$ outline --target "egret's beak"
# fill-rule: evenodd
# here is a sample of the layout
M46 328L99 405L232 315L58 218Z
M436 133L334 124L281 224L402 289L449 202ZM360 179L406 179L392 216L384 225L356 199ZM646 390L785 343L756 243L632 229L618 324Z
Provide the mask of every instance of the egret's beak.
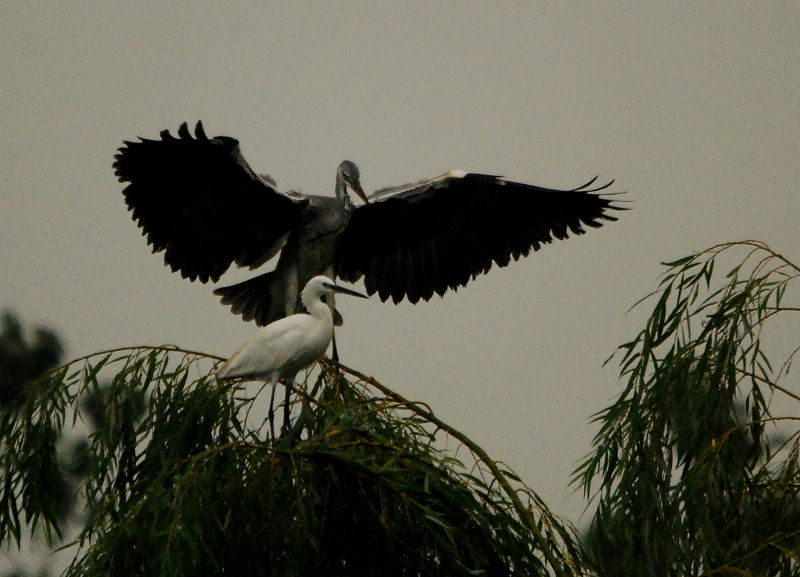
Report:
M345 288L335 284L329 283L325 283L325 287L326 286L335 292L345 294L362 298L370 298L363 294L353 290Z
M353 181L355 182L350 183L352 189L360 199L366 203L370 203L369 202L358 180ZM364 295L359 295L362 296Z

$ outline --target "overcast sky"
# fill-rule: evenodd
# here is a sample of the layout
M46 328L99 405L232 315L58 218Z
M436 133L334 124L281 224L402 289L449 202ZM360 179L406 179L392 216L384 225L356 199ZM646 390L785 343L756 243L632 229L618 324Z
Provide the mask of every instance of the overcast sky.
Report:
M471 282L466 288L417 306L339 298L346 323L337 333L342 360L408 397L428 402L438 415L514 468L558 512L577 522L585 502L566 486L571 471L589 448L595 429L587 420L619 391L616 366L601 366L614 349L637 332L646 310L625 311L655 286L663 262L723 241L755 238L796 259L800 250L800 3L796 2L725 2L680 3L278 2L148 3L118 2L4 2L0 12L3 86L0 200L0 306L18 312L26 324L52 326L65 339L71 357L116 346L169 343L228 356L255 329L218 304L209 287L173 275L149 249L128 214L110 164L121 141L202 119L209 134L235 136L254 170L270 173L282 187L332 195L336 168L343 158L357 162L367 192L459 169L486 172L545 186L571 188L597 175L634 202L620 221L557 244Z

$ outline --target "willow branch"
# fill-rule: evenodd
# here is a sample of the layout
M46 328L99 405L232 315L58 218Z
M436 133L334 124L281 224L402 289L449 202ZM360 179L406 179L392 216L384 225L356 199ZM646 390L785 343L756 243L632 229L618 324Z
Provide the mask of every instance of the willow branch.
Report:
M551 552L549 544L539 528L535 518L529 509L524 506L516 492L497 465L484 450L464 434L448 425L436 417L432 412L409 400L381 384L377 380L349 367L326 360L325 362L357 378L382 392L384 394L435 425L468 447L489 469L498 481L513 504L514 508L523 524L533 535L543 555L558 576L568 577L560 563Z

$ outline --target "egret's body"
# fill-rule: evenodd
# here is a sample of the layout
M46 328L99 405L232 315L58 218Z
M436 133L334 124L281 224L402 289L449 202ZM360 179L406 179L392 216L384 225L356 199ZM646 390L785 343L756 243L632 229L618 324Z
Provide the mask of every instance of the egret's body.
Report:
M358 167L350 161L341 162L336 175L335 198L280 191L269 177L256 175L245 160L235 139L223 136L209 138L198 121L193 137L184 122L176 137L162 130L161 139L126 142L115 157L114 170L120 181L129 183L124 192L126 202L155 252L165 250L164 261L189 280L217 281L232 263L256 269L280 253L275 270L215 291L233 312L262 326L299 311L301 288L317 274L356 283L363 276L367 293L398 302L405 298L414 303L465 285L471 278L487 272L493 264L504 266L554 240L585 232L583 226L596 227L615 219L608 211L620 209L600 193L611 184L592 188L593 180L578 189L556 190L515 182L491 175L452 171L435 178L377 191L367 198L361 187ZM347 193L351 190L365 203L355 207Z
M309 313L293 314L262 327L239 348L219 369L217 375L219 379L246 378L267 380L273 387L270 405L270 419L272 415L275 387L279 381L284 381L287 388L284 417L284 428L288 423L289 393L297 373L311 365L323 356L333 337L332 305L329 304L335 291L365 298L365 295L335 285L332 280L324 276L316 276L307 283L301 293L302 304ZM328 299L328 303L323 301L323 297Z
M330 312L325 304L321 304L327 313L327 322L319 322L312 311L308 314L294 314L264 327L238 349L221 369L218 374L220 378L245 378L262 379L274 382L281 380L293 381L297 373L309 366L325 354L333 335L333 324Z
M331 341L333 333L333 323L330 309L321 299L322 294L333 293L321 283L333 281L321 276L311 280L302 292L301 299L309 314L293 314L261 328L240 347L220 369L217 375L221 378L254 378L272 381L283 380L293 381L296 374L318 360L326 351Z

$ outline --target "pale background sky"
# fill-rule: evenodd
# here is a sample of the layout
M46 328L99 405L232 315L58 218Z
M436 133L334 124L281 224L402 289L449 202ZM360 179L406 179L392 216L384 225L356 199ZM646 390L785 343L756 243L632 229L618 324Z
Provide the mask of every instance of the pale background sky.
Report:
M66 341L68 358L116 346L169 343L225 356L256 328L228 312L206 286L181 279L151 253L128 214L110 163L122 141L202 119L209 135L235 136L255 170L270 173L283 187L332 196L336 167L343 158L358 162L366 192L459 169L492 173L543 186L572 188L599 174L634 203L618 222L558 244L473 281L467 288L416 306L339 298L346 325L337 332L343 362L375 377L407 397L428 402L439 416L515 469L557 512L578 523L585 501L567 486L570 472L589 448L595 429L587 420L619 391L616 366L601 366L612 351L638 331L645 309L625 314L632 303L654 288L663 262L723 241L755 238L796 259L800 250L800 2L667 3L265 2L147 3L4 2L0 12L2 59L2 179L0 183L0 306L17 311L25 323L51 325Z

